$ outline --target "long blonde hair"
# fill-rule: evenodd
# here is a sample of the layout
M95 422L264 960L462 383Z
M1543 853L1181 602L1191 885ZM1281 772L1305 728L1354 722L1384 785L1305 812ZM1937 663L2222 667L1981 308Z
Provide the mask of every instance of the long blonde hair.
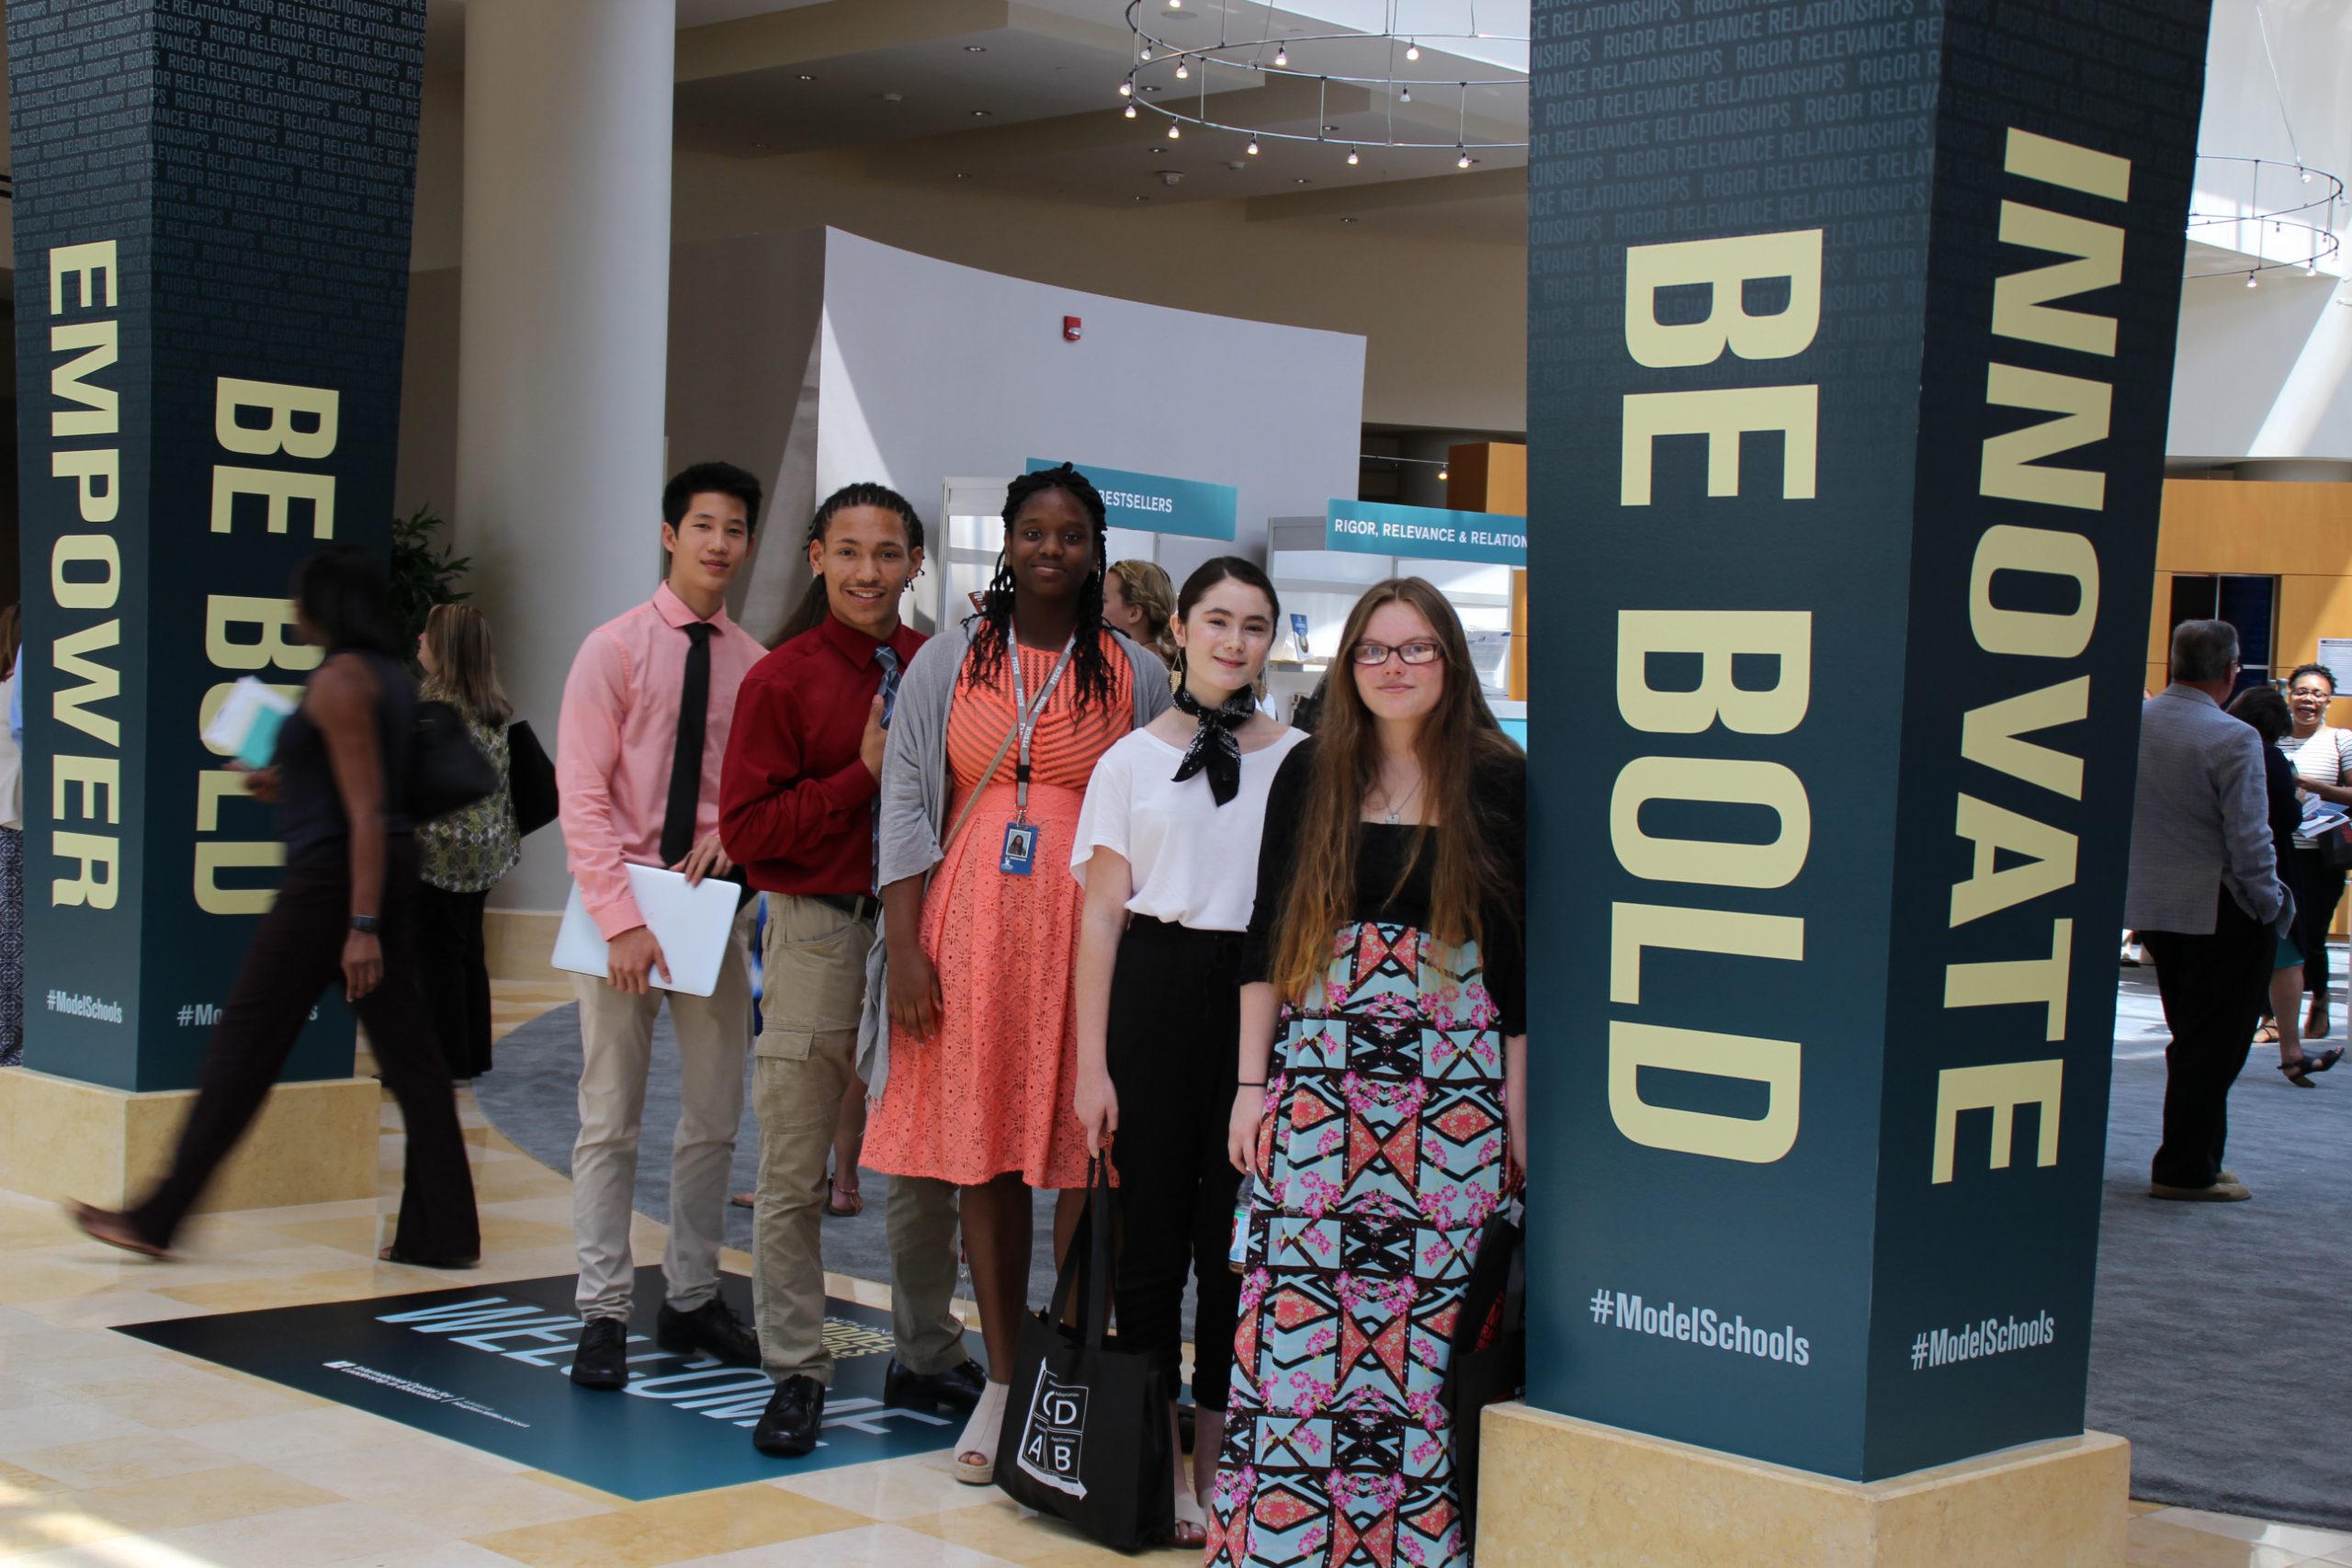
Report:
M1119 576L1126 601L1145 613L1149 636L1136 639L1151 648L1172 668L1177 650L1170 626L1177 613L1177 593L1170 574L1155 562L1135 558L1113 563L1108 570Z
M486 617L469 606L447 603L431 608L423 638L434 668L423 683L422 695L451 703L471 719L490 727L503 727L512 717L513 706L498 682L492 636Z
M1510 876L1476 801L1473 784L1481 768L1511 765L1520 756L1487 707L1458 616L1442 593L1425 580L1409 576L1377 584L1364 593L1346 620L1315 735L1313 760L1298 824L1296 855L1276 919L1272 980L1281 998L1307 1006L1331 959L1332 933L1350 922L1363 802L1379 777L1380 751L1376 728L1350 667L1372 615L1384 604L1399 602L1420 613L1431 628L1445 669L1442 696L1419 729L1414 749L1422 772L1423 823L1416 829L1405 864L1408 872L1436 838L1428 931L1442 949L1485 939L1482 912L1507 893Z

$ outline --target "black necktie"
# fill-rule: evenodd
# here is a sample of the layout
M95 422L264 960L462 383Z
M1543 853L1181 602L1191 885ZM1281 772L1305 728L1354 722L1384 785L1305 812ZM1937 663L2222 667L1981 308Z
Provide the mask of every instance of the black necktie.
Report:
M676 736L660 848L661 860L665 866L675 865L686 856L695 840L710 686L710 640L714 628L708 622L695 621L681 628L690 640L682 687Z

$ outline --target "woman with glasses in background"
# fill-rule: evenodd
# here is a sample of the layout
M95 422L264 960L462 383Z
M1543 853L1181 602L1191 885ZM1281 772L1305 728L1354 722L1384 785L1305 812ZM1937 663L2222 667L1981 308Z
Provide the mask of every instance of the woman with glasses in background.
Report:
M1354 1542L1383 1541L1395 1561L1446 1568L1467 1563L1450 1428L1435 1394L1448 1369L1451 1330L1484 1224L1524 1169L1526 1054L1523 922L1525 758L1497 728L1479 691L1458 616L1430 583L1409 577L1373 587L1347 618L1319 728L1283 761L1271 789L1242 971L1239 1070L1227 1134L1231 1164L1254 1175L1223 1455L1211 1497L1208 1562L1243 1568L1351 1556ZM1293 1440L1292 1431L1344 1411L1350 1439L1337 1449Z
M2325 721L2336 691L2333 673L2322 664L2302 664L2291 673L2286 696L2292 729L2275 743L2294 767L2301 791L2340 807L2352 807L2352 730L2330 727ZM2345 871L2329 863L2316 842L2298 830L2292 840L2292 858L2304 902L2300 919L2309 938L2304 949L2303 982L2309 1008L2302 1032L2305 1039L2325 1038L2332 1028L2326 942L2344 887Z

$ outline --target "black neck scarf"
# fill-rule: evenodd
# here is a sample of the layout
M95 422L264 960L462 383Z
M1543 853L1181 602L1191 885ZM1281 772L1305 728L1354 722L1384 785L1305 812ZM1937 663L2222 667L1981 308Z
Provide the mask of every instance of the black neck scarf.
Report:
M1241 754L1236 731L1258 711L1254 693L1247 687L1238 691L1215 709L1204 707L1180 679L1173 700L1178 710L1198 719L1199 726L1175 773L1173 782L1181 783L1205 770L1215 804L1221 807L1230 802L1239 791Z

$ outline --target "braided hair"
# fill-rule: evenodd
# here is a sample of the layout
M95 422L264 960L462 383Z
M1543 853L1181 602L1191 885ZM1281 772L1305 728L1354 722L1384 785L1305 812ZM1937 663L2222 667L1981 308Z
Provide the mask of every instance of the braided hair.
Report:
M1013 521L1027 500L1048 490L1060 490L1080 502L1091 518L1094 562L1080 590L1070 672L1074 684L1074 706L1106 705L1114 690L1114 678L1103 647L1103 604L1107 547L1105 505L1094 484L1068 462L1055 468L1025 474L1010 482L1002 513L1008 541ZM1016 591L1006 548L1001 547L994 574L982 596L982 606L971 629L971 653L965 671L965 682L977 688L997 676L1013 637L1012 623Z
M821 543L834 516L847 508L874 507L895 513L903 523L909 552L924 548L924 526L909 502L896 491L875 482L855 482L836 491L817 508L808 531L807 543ZM826 581L821 571L814 576L803 598L777 637L778 645L821 625L830 612Z

